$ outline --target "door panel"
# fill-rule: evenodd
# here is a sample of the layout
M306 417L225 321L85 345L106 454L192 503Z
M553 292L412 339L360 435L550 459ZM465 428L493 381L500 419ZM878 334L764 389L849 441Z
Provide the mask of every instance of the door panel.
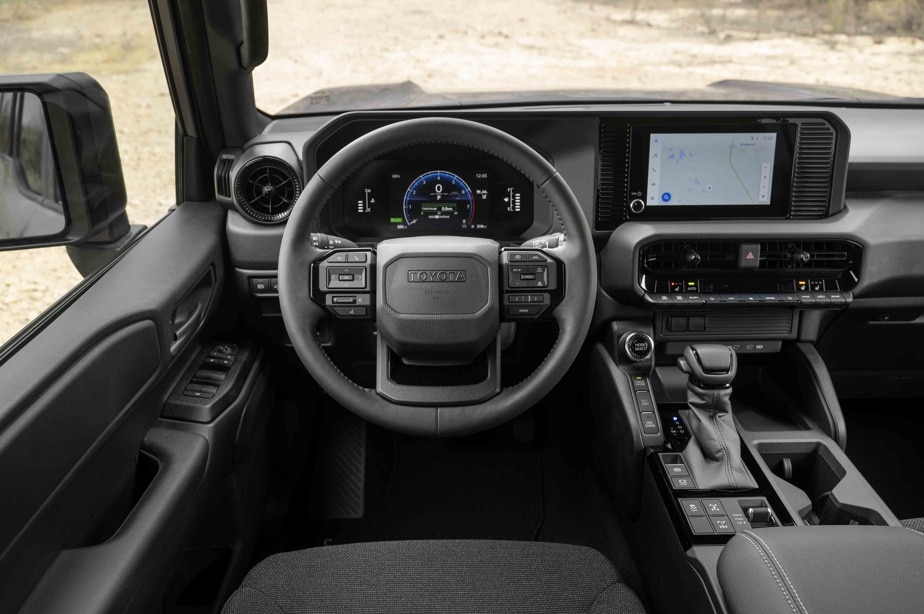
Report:
M70 611L120 611L135 592L146 593L145 579L162 576L158 570L170 564L169 557L157 556L157 551L171 552L182 548L182 531L175 530L186 515L194 513L189 495L182 506L169 506L174 491L162 484L182 484L187 495L198 489L205 464L194 460L205 454L199 443L180 446L169 454L171 472L156 475L140 499L135 498L143 440L159 416L164 394L159 383L175 361L182 362L190 344L215 307L224 277L223 234L225 210L213 203L186 203L167 216L39 333L0 366L0 489L4 503L0 508L0 597L4 612L17 610L55 559L55 570L76 555L60 552L79 548L87 552L127 552L111 549L136 513L172 509L173 528L151 520L119 543L157 545L144 560L130 559L132 573L98 570L94 592L106 606L103 610L86 609L71 601ZM55 591L65 591L66 583L42 583L38 603L55 603ZM101 558L119 566L120 556L105 556ZM188 316L192 297L194 320Z

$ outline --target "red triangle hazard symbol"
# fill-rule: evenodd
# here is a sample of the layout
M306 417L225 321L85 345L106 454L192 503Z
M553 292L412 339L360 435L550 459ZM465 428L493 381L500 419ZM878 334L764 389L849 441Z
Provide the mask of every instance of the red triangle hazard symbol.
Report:
M746 257L747 260L751 260L755 259L754 253L749 251Z

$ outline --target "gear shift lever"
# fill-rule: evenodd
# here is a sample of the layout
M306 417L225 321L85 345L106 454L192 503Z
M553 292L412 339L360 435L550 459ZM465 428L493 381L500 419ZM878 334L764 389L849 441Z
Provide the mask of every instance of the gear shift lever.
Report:
M725 345L709 344L696 344L685 348L683 356L677 360L679 368L689 376L687 387L687 409L679 412L693 436L682 453L699 490L740 490L756 488L756 483L742 461L740 439L735 426L730 399L737 368L737 358L733 349Z

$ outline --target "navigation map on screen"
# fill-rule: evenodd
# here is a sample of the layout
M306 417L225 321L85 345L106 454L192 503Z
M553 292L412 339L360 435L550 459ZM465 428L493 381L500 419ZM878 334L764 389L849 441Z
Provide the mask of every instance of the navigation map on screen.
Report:
M777 133L663 133L650 135L649 162L647 188L647 206L770 205Z

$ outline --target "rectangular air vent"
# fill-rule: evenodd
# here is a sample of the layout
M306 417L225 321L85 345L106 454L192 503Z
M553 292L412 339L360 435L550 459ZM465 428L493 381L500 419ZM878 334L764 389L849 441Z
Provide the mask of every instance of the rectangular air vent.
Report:
M656 242L644 246L640 252L643 267L651 272L670 271L691 268L706 270L731 270L737 268L737 243L725 241L673 241L669 240ZM698 264L694 267L689 260L693 253L699 256Z
M820 120L800 122L795 152L790 217L794 219L815 219L825 217L828 211L831 192L835 150L836 134L834 128L827 122Z
M788 240L784 241L761 241L761 256L760 269L767 269L827 271L842 272L851 269L858 261L860 254L860 246L848 241L825 241ZM804 259L798 257L804 253Z
M231 199L231 169L234 163L234 158L229 156L222 156L217 163L215 173L215 183L216 195L220 198Z
M794 274L807 270L840 274L849 270L858 270L862 249L858 244L844 240L760 240L760 258L758 271L771 271ZM678 271L699 271L703 272L738 271L738 241L666 240L651 243L641 247L639 256L642 272L655 273Z
M594 226L596 230L612 230L627 219L626 206L626 197L628 188L629 160L629 125L625 123L604 121L600 125L600 149L598 186Z

